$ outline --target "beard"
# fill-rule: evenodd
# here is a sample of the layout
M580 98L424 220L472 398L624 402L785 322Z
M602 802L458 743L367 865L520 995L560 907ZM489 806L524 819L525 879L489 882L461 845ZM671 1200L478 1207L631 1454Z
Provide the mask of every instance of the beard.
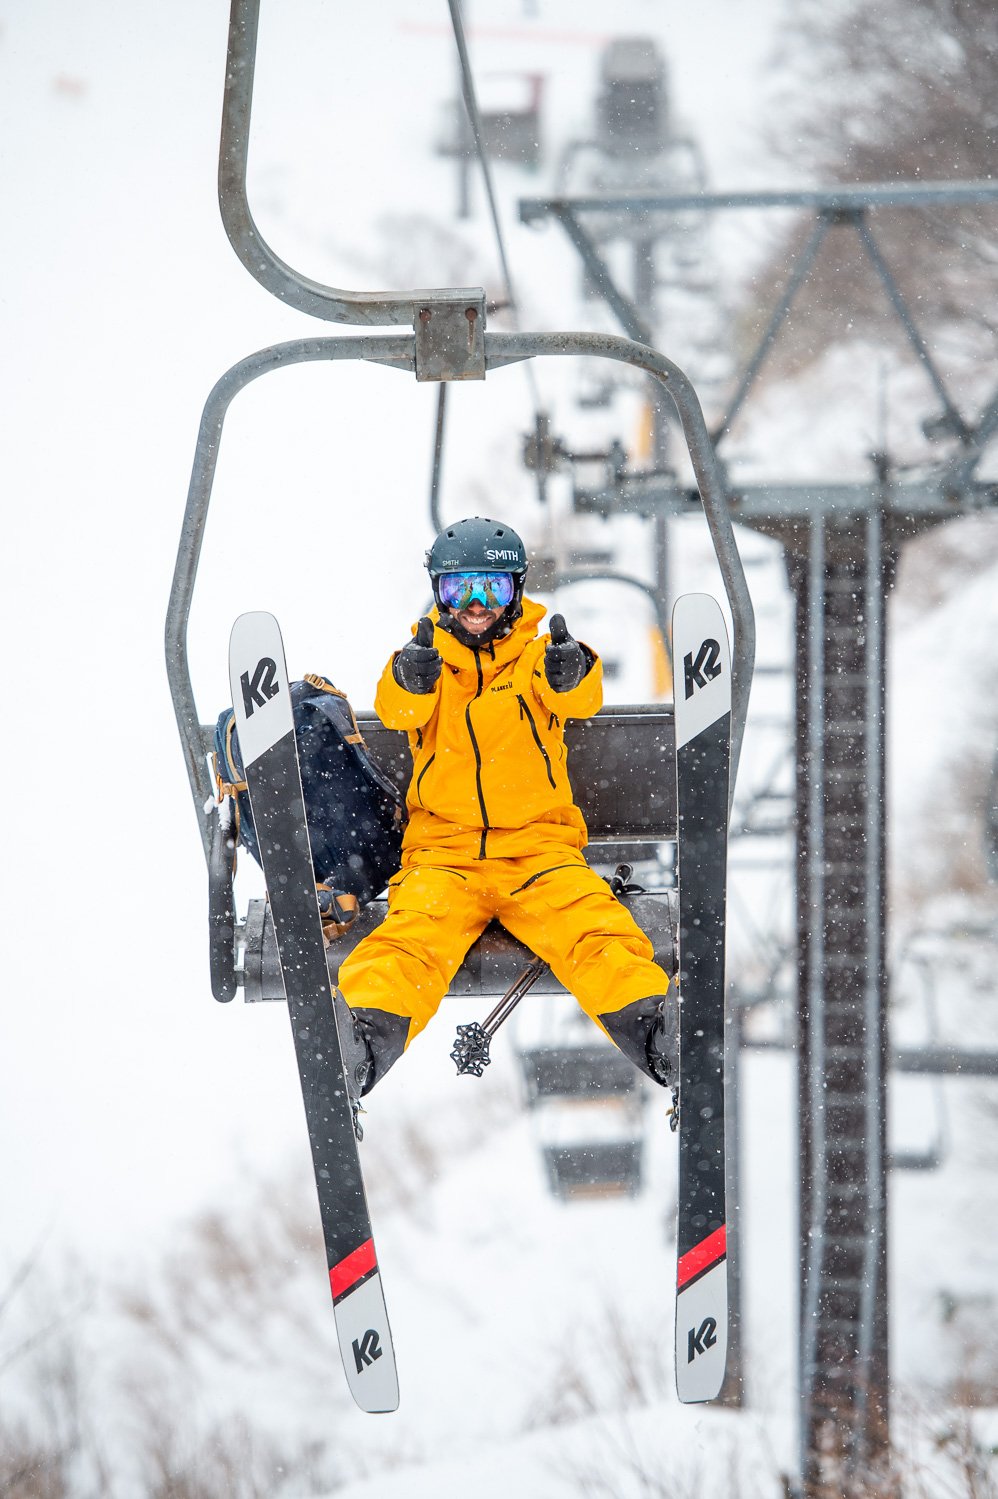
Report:
M440 614L439 625L454 637L460 643L473 650L479 650L509 633L522 611L519 601L514 601L504 609L486 630L476 633L472 633L464 628L453 614Z

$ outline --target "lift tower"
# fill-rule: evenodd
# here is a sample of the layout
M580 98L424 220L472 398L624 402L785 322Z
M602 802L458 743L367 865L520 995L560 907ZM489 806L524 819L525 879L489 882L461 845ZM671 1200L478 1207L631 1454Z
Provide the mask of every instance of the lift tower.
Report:
M888 1366L886 1081L887 1027L885 807L885 601L898 558L894 528L874 494L868 511L847 511L831 519L819 512L792 524L765 527L782 536L797 612L796 682L798 1014L800 1329L799 1344L803 1474L811 1492L821 1493L822 1454L830 1453L834 1467L855 1466L886 1447Z
M920 479L896 479L879 456L874 483L729 486L734 518L781 541L796 605L797 860L800 1336L799 1343L800 1472L805 1499L888 1493L887 1033L885 788L886 601L903 541L941 522L998 505L998 485L978 482L974 472L984 448L998 430L998 391L971 425L961 417L874 234L871 210L998 203L998 187L989 182L941 182L775 192L524 201L519 208L525 223L551 215L561 223L622 323L634 314L585 226L610 211L641 214L769 207L811 209L814 230L712 437L719 445L731 428L830 229L855 232L940 406L934 426L960 442L955 456ZM682 514L696 492L618 472L600 498L607 512Z

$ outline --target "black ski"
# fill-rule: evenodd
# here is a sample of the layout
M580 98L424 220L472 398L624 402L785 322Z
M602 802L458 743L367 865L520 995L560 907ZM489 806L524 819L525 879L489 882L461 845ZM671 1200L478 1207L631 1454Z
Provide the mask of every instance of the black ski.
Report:
M677 770L680 1000L679 1186L677 1247L676 1372L679 1399L695 1403L717 1397L724 1379L727 1341L727 1302L724 1071L725 993L725 910L731 703L730 655L722 614L714 598L694 593L677 599L673 617Z
M239 616L232 631L228 666L239 740L277 940L306 1113L340 1349L348 1384L358 1405L367 1412L388 1412L398 1408L398 1386L393 1348L377 1262L325 958L308 837L283 644L277 622L271 614L255 612Z

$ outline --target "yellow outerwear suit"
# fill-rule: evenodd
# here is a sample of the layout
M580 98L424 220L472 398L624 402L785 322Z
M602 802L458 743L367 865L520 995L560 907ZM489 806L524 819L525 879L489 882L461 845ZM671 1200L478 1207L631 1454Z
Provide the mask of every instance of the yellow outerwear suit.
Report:
M544 652L550 636L536 637L544 609L525 598L522 613L509 635L480 650L470 649L436 625L433 642L444 664L433 692L413 695L396 682L390 660L379 682L374 709L387 728L407 730L413 759L401 869L389 884L387 917L340 966L338 985L350 1008L404 1018L406 1045L434 1015L469 947L493 917L543 959L596 1023L637 1000L668 993L669 978L653 960L651 942L581 855L587 840L584 818L574 802L566 768L563 721L592 716L602 703L602 667L597 657L578 688L556 694L544 675Z

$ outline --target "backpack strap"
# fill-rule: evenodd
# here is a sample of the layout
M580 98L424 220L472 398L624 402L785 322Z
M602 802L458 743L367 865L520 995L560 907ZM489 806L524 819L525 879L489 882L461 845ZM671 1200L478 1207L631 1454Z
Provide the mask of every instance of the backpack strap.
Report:
M233 741L235 733L235 717L231 707L220 716L215 733L215 746L212 752L212 766L216 788L216 797L219 807L228 806L227 816L231 819L229 824L233 836L238 844L241 828L240 795L248 794L247 783L238 765Z
M220 801L225 796L235 796L240 792L248 791L247 781L238 768L233 747L233 738L235 731L235 716L230 710L222 732L223 741L221 747L224 758L224 770L234 779L226 779L219 771L219 746L213 753L213 766Z
M343 734L344 742L366 747L366 743L359 729L354 711L345 693L338 689L326 679L318 674L307 673L303 678L304 682L317 690L340 698L345 704L349 714L353 729L352 734Z
M343 742L351 748L365 775L396 806L398 821L405 821L404 802L399 788L385 773L372 757L358 724L352 704L344 693L319 674L306 674L302 681L292 685L292 696L295 701L305 700L304 688L308 688L318 696L311 698L314 707L330 720ZM322 695L337 701L323 706ZM301 692L301 697L296 699L296 691Z

